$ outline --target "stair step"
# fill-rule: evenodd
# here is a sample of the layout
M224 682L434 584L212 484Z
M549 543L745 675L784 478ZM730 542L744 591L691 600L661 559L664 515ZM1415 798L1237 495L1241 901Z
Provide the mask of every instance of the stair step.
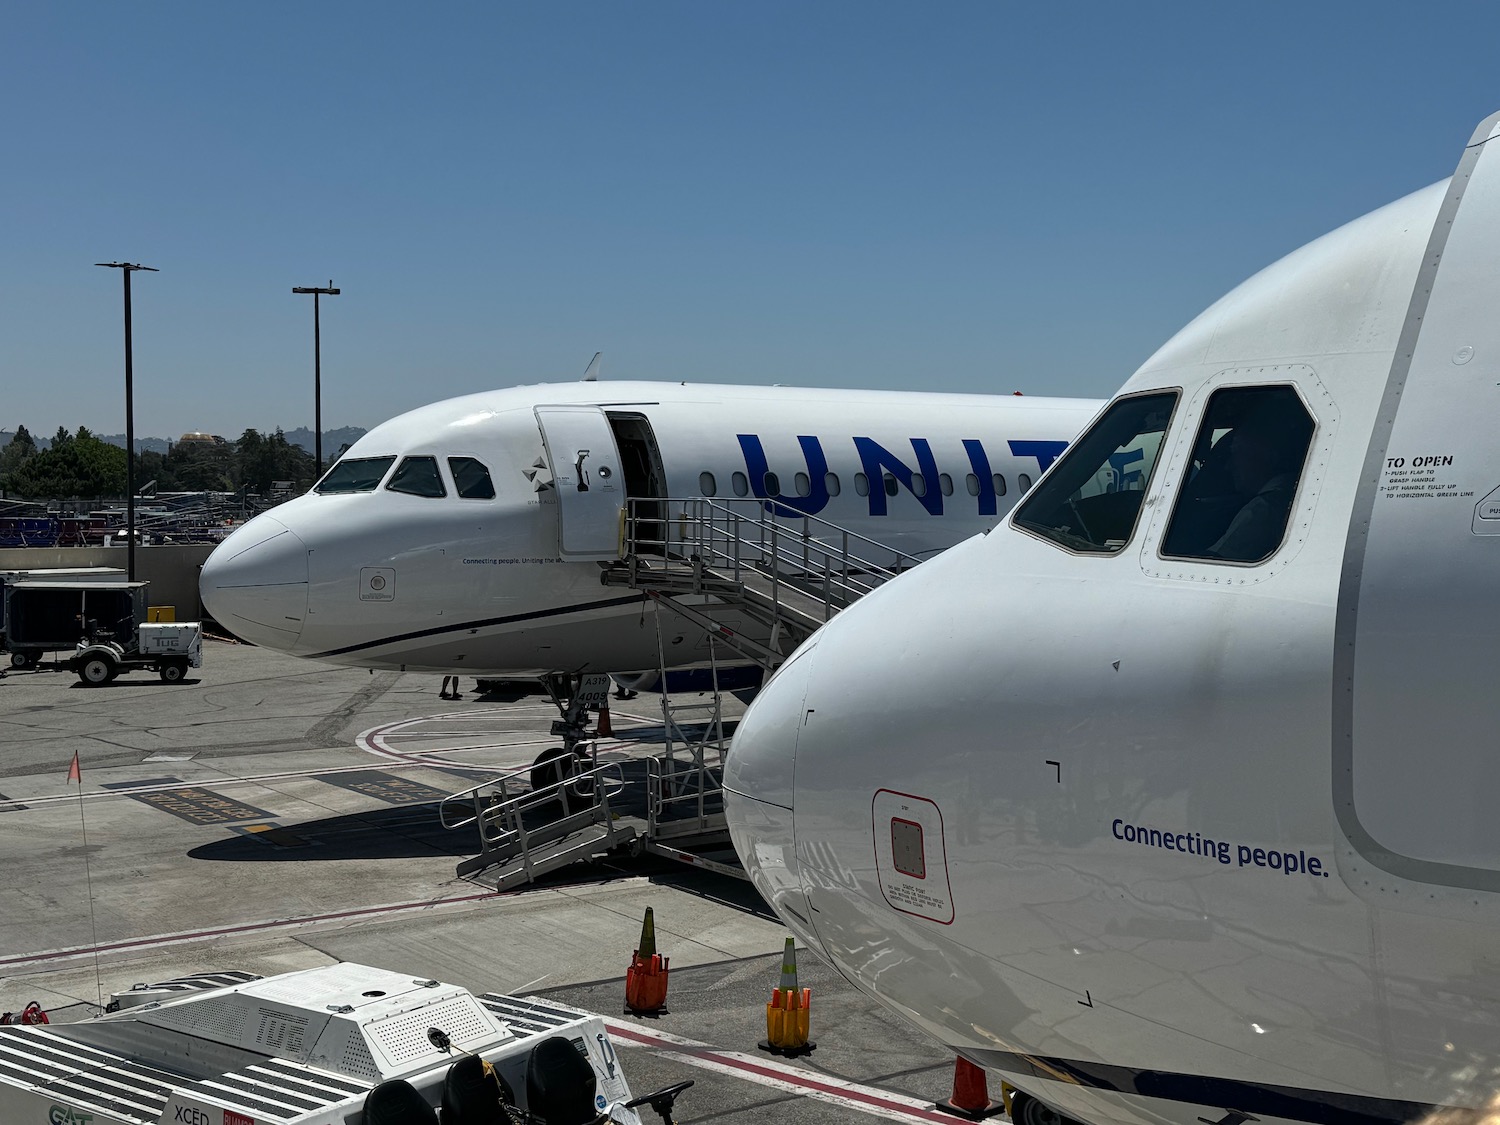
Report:
M536 877L572 863L602 855L637 835L635 828L629 826L596 824L551 842L534 847L530 853L530 870L528 875L526 856L520 856L468 874L468 878L472 881L499 891L523 885Z

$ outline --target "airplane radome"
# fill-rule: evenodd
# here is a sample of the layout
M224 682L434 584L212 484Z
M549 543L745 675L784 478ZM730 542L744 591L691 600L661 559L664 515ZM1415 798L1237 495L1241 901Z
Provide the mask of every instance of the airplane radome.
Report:
M392 419L363 436L310 492L248 522L214 551L201 572L200 595L213 617L245 640L300 656L359 666L495 675L559 671L626 671L658 665L657 629L639 593L601 584L601 569L619 558L625 498L757 497L787 521L812 515L921 558L993 526L1098 410L1089 400L623 382L581 382L510 388L438 402ZM669 665L707 661L708 640L675 617L663 626ZM753 635L752 622L716 610L724 624Z
M1002 524L887 584L821 629L764 688L739 728L725 770L730 827L742 861L784 922L868 993L1024 1092L1014 1116L1031 1123L1056 1112L1091 1123L1393 1122L1415 1120L1435 1105L1481 1106L1500 1078L1500 450L1500 113L1481 124L1452 177L1352 222L1263 270L1209 308L1151 357ZM1100 492L1096 471L1118 459L1137 467L1129 489Z

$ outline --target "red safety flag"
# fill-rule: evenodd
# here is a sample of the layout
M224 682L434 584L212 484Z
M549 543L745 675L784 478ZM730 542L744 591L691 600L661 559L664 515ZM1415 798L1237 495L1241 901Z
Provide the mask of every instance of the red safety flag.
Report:
M81 785L81 770L78 752L75 750L69 769L67 780L70 783L76 781Z

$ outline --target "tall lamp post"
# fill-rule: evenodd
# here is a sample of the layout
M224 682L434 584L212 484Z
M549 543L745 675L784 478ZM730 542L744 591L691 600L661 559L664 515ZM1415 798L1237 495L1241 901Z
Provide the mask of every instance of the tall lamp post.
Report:
M108 262L95 265L122 270L123 275L124 309L126 436L127 470L127 581L135 582L135 497L136 493L135 476L133 411L133 358L132 335L131 274L136 271L160 272L154 268L128 262Z
M322 477L323 465L321 446L321 403L320 320L319 303L321 295L340 295L340 289L333 287L331 278L328 287L293 287L292 292L296 294L310 294L314 296L315 362L315 454L316 469L315 479Z

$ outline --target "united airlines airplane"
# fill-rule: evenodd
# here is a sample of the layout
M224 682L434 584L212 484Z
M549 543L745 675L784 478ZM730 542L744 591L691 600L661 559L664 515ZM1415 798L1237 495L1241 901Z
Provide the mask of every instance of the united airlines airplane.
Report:
M1341 1125L1414 1120L1436 1106L1482 1106L1500 1083L1500 450L1500 113L1480 125L1453 175L1313 242L1243 283L1164 344L1002 524L885 585L822 628L764 688L739 728L725 770L730 827L744 865L787 925L872 996L1017 1089L1016 1120L1234 1125L1286 1121Z
M1093 415L1098 403L1066 399L589 381L513 388L440 401L385 422L360 439L310 492L248 522L218 546L203 568L199 590L209 613L243 639L300 656L356 666L492 675L635 670L659 665L655 610L638 592L602 585L601 570L620 559L626 500L660 501L666 524L680 507L669 498L737 498L791 522L812 515L915 557L924 558L996 523ZM674 617L664 639L667 663L680 667L708 660L707 635ZM748 633L755 625L724 610L721 622Z

